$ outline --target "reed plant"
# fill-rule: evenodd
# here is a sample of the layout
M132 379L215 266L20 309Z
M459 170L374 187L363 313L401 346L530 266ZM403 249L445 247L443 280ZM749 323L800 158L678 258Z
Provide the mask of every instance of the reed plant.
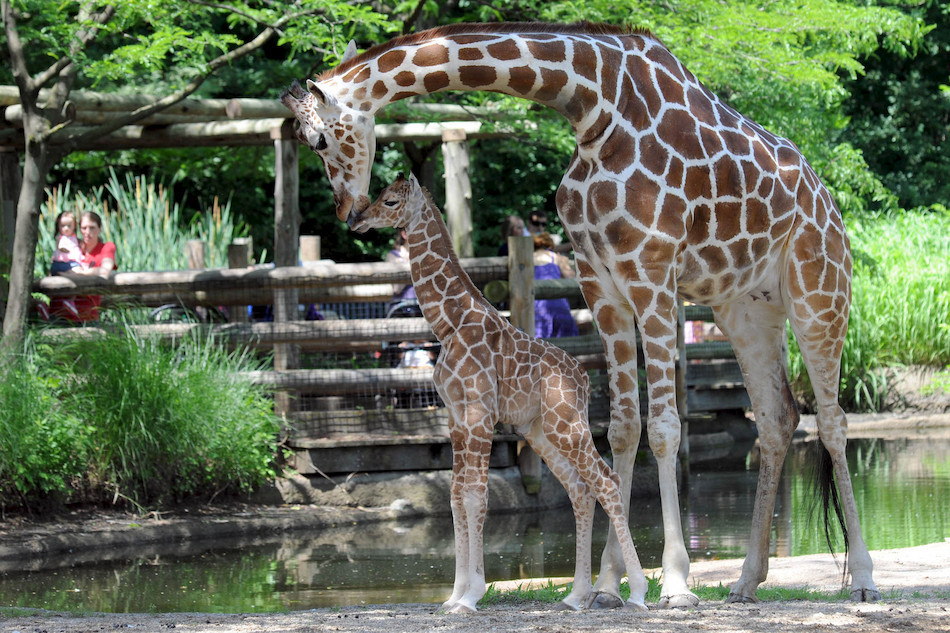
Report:
M120 334L109 334L72 345L71 384L62 397L67 407L82 412L94 429L89 465L91 479L137 505L173 502L194 494L211 495L223 490L247 491L271 476L279 425L265 392L240 376L241 372L258 366L248 354L225 350L208 337L194 337L172 347L154 337L139 334L129 326Z
M149 181L146 177L127 174L123 180L112 170L107 184L87 192L72 192L69 182L47 192L47 200L41 209L38 245L34 274L40 277L48 274L55 238L55 218L63 210L73 210L78 217L86 211L96 211L103 219L102 240L116 243L119 269L126 271L160 271L186 269L185 243L189 240L203 240L207 245L205 266L210 267L227 266L227 247L235 238L248 236L248 228L231 213L229 201L222 206L215 196L210 209L190 213L175 201L171 188Z

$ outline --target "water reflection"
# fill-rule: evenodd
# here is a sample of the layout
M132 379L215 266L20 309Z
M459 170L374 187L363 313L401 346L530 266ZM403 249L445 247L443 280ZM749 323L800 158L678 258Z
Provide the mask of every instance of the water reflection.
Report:
M73 558L60 557L30 571L9 569L0 573L0 605L56 609L131 612L152 611L253 612L395 602L440 602L450 594L455 570L451 518L442 517L392 523L348 526L311 535L299 533L233 541L193 542L109 553L110 560L101 560L102 552L88 552ZM943 540L950 521L950 441L918 440L863 440L852 442L849 456L866 540L870 549L905 547ZM743 557L757 477L754 452L714 462L723 469L693 468L682 504L686 541L693 559ZM572 575L574 554L573 519L569 507L560 510L525 514L492 515L486 525L486 575L489 580ZM805 514L810 480L802 472L808 445L794 446L780 488L773 525L772 554L793 555L827 551L822 532ZM644 567L659 567L662 553L662 526L659 499L634 498L631 527ZM606 535L607 520L601 511L597 516L594 549L596 559Z

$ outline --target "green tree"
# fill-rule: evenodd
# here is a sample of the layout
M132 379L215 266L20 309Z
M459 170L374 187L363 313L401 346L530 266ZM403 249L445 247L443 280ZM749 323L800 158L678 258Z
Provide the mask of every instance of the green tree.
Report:
M950 53L950 5L940 0L926 0L912 3L899 2L898 6L910 15L924 20L935 27L923 41L916 56L908 57L886 49L860 59L867 69L864 77L846 80L845 87L850 94L842 109L850 119L847 130L854 146L861 150L870 168L895 195L903 208L912 208L934 204L950 205Z
M25 144L22 176L3 330L5 349L15 349L23 337L32 280L40 208L49 170L81 142L100 137L159 112L198 91L210 77L269 45L285 47L286 58L306 49L309 58L330 62L350 38L365 38L390 28L383 15L363 4L332 0L302 0L292 3L255 2L209 3L198 0L178 2L153 2L146 0L63 2L56 0L0 0L3 29L0 51L6 63L0 77L16 83L22 108ZM88 130L73 130L69 92L81 88L140 90L145 85L159 89L164 98Z

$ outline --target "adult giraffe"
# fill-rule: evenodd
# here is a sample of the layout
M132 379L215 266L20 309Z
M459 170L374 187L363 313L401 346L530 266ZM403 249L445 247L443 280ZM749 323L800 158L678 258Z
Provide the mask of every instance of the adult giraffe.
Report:
M799 416L788 385L782 350L787 319L796 337L815 392L819 433L834 468L824 482L825 499L840 500L850 554L852 600L880 599L872 578L872 563L863 540L846 459L846 418L837 401L840 359L848 322L851 274L850 245L836 204L797 148L736 112L708 90L651 33L585 23L570 25L505 23L452 25L397 38L348 59L302 88L296 81L281 99L297 118L299 139L322 157L333 190L338 218L349 222L371 202L367 195L375 148L374 114L388 103L411 96L449 90L486 90L522 97L549 106L569 119L578 144L556 196L559 215L575 250L580 283L603 340L608 361L611 404L609 439L628 508L633 463L641 432L634 327L641 331L649 401L648 438L658 462L664 535L662 606L683 606L699 602L687 585L689 561L681 529L675 471L681 429L675 402L674 367L677 296L713 307L717 324L731 340L744 375L759 432L761 459L749 547L740 578L730 591L729 601L755 601L755 589L767 576L770 527L779 476ZM615 593L624 571L615 536L611 530L594 590Z

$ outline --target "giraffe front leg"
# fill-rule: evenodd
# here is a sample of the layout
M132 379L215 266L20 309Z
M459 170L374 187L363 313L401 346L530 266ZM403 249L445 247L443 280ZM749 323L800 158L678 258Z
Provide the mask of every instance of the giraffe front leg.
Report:
M488 474L492 437L492 427L485 422L486 416L482 415L472 425L466 424L464 416L450 416L450 432L453 448L452 504L456 544L456 577L452 596L442 606L443 611L449 613L475 613L477 603L484 595L487 589L484 568L483 531L488 502ZM453 419L464 420L459 424L452 424Z
M659 608L675 608L697 606L700 600L689 588L687 582L690 563L684 540L680 515L676 468L680 438L681 426L675 408L660 415L652 416L648 423L648 429L651 448L657 460L664 531L664 549L662 558L663 580L660 600L658 604Z
M649 402L648 435L650 446L657 461L664 534L664 548L662 560L663 576L661 595L658 606L663 608L698 606L699 598L690 591L687 581L690 562L684 539L680 510L677 476L678 453L682 429L677 407L675 370L677 305L675 293L672 289L645 286L632 293L638 303L637 307L645 360Z
M450 501L453 520L455 559L455 577L452 595L442 604L441 611L450 612L468 590L470 564L469 555L470 549L468 523L466 509L463 499L463 488L464 464L461 451L453 450L453 471L451 479Z
M622 512L625 520L629 517L630 501L634 466L641 433L641 424L639 412L639 399L634 381L633 391L617 397L612 386L611 391L611 420L608 432L608 440L611 450L613 468L620 480L619 490L622 501ZM626 572L626 567L615 526L610 524L607 540L601 556L600 568L589 607L599 609L620 607L624 604L620 598L620 583ZM615 372L611 369L611 385L615 383L614 376Z
M637 369L637 349L635 341L635 317L630 307L620 303L618 297L611 300L599 294L601 289L597 284L582 283L588 304L593 306L607 357L610 398L610 422L608 433L613 468L619 477L623 517L629 517L630 499L634 467L642 428L641 424ZM617 608L621 606L619 587L626 570L620 545L615 528L611 524L601 559L600 569L595 586L590 608Z

